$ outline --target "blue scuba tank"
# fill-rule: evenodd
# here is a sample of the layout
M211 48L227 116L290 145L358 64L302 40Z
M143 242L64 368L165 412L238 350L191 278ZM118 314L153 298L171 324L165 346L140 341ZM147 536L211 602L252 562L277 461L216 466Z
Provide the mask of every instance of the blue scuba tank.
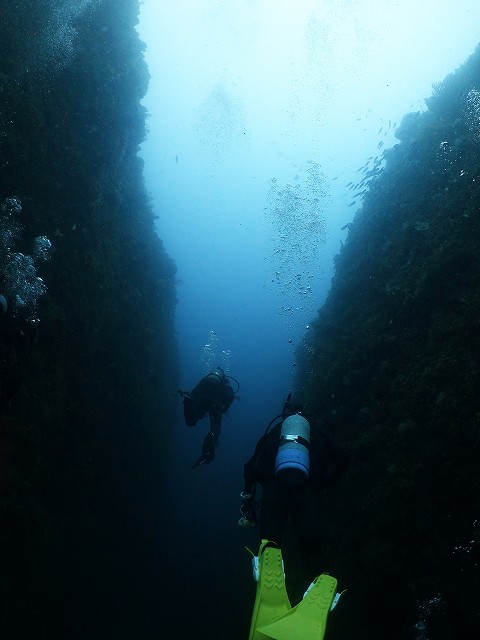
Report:
M309 422L302 415L294 414L284 419L282 425L279 446L275 462L275 472L276 478L285 484L294 485L298 485L308 479L310 459L309 460L310 427Z

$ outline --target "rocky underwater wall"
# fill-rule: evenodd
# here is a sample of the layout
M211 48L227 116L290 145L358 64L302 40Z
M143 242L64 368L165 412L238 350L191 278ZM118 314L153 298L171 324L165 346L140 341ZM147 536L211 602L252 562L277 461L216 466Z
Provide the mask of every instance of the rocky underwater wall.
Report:
M480 638L480 517L479 506L480 482L480 47L462 66L435 87L426 111L406 115L396 135L400 142L384 154L384 170L371 176L368 192L348 231L348 238L337 257L331 291L312 326L308 344L301 354L302 364L300 380L308 407L326 419L336 439L354 456L347 475L325 500L325 543L329 569L348 590L331 619L330 640L347 638L441 640L454 637L465 639Z
M34 301L34 317L10 316L15 329L36 335L31 352L20 360L5 329L0 332L2 385L14 370L19 388L0 413L0 635L6 640L24 638L123 638L159 636L161 619L153 620L162 592L162 470L174 401L171 394L177 379L177 358L174 338L175 268L154 231L154 217L144 186L138 148L145 135L145 113L140 101L147 89L148 75L137 33L138 0L56 0L15 2L6 0L0 7L2 55L0 59L0 175L2 287L6 283L5 270L13 255L30 255L35 237L46 237L52 244L49 261L32 262L31 282L41 286Z

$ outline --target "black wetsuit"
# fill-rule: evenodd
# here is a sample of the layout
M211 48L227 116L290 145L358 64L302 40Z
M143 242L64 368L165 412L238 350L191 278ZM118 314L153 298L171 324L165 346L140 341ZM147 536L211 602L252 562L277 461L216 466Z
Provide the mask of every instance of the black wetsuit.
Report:
M187 426L195 426L197 422L208 414L210 422L210 430L203 443L201 456L195 465L212 462L215 454L215 445L221 431L222 416L227 412L235 397L234 392L226 376L215 373L211 373L200 380L191 393L184 396L184 415Z
M259 530L260 539L274 541L280 548L284 536L289 516L291 516L299 541L301 551L306 565L312 573L312 578L321 573L321 544L322 516L319 497L319 493L334 482L344 473L350 462L350 457L334 445L331 439L322 434L316 427L311 429L309 453L310 461L310 471L308 480L299 485L293 486L284 484L275 478L275 459L278 451L281 426L281 421L258 441L253 457L244 465L245 494L252 494L255 482L262 485Z

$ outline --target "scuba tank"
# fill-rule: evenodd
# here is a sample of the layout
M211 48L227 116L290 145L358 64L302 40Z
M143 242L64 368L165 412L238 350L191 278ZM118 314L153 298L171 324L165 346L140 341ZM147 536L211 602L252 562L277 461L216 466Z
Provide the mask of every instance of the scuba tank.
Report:
M285 418L282 423L279 446L275 462L275 472L276 478L285 484L296 486L308 479L310 462L309 457L310 433L310 425L307 419L298 414L294 414Z

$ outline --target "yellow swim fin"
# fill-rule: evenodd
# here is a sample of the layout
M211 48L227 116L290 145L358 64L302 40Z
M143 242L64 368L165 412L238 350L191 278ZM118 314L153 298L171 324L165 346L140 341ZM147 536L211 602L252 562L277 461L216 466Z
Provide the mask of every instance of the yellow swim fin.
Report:
M260 623L257 627L258 636L252 636L256 639L287 640L323 640L326 628L327 617L334 599L337 583L336 579L326 574L321 574L299 604L271 622Z
M268 541L262 539L258 554L258 568L259 572L256 595L249 636L249 640L265 640L270 637L260 632L257 628L267 625L285 614L292 609L286 590L281 550Z

